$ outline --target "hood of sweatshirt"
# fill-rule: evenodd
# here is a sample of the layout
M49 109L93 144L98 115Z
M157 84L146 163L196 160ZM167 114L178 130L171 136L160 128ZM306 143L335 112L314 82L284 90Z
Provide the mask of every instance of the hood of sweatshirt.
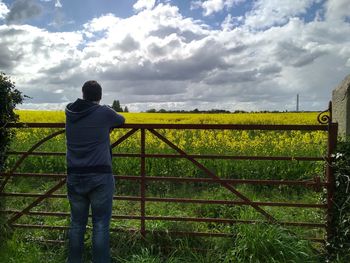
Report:
M94 103L86 100L78 99L73 103L68 104L65 110L66 116L67 121L73 123L77 122L90 114L100 107L100 105Z

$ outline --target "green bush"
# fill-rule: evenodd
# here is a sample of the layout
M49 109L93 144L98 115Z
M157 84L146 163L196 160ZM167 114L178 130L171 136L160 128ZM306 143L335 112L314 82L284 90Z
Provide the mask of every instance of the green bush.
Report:
M10 142L14 135L14 132L6 128L6 124L10 122L14 122L18 121L18 116L14 112L16 105L22 103L23 99L22 93L16 89L14 84L5 74L0 72L0 172L4 172L5 168L6 152L8 149ZM0 244L3 243L1 239L5 237L4 228L4 215L0 212ZM3 198L0 197L0 210L3 210L5 206L5 202ZM1 187L3 181L1 176L0 178L0 191L2 190Z
M331 239L329 244L327 244L328 252L328 261L335 262L350 262L350 138L338 142L335 166L335 174L336 186L334 200L333 220L335 233Z

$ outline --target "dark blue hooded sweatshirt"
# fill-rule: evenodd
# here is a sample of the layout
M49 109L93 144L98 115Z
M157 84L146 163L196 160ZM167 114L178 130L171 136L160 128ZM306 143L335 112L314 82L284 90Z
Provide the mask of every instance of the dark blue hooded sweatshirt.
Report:
M112 127L121 126L125 121L124 117L116 113L113 109L108 106L96 104L86 100L78 99L73 103L68 104L65 110L66 118L66 132L67 154L67 173L70 174L107 173L112 173L112 160L109 134Z

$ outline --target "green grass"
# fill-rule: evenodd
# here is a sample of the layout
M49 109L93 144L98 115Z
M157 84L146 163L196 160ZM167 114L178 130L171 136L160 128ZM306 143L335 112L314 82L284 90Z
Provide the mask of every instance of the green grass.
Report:
M285 229L280 227L262 224L248 225L227 225L208 223L190 223L162 221L147 221L147 229L151 230L178 231L225 232L234 234L232 238L185 238L163 235L148 235L146 241L142 240L139 234L112 233L112 254L115 262L237 262L318 262L317 257L310 243L300 239L300 236L305 234L304 230L292 229L296 236ZM62 262L66 254L64 246L58 247L38 245L36 240L51 239L65 240L67 234L61 231L29 230L16 229L12 238L1 252L6 256L4 262L21 262L23 255L13 251L17 243L23 253L30 253L30 258L22 262L42 262L37 260L46 255L50 257L51 253L58 253L61 261L56 258L48 262ZM253 208L239 206L217 205L188 205L161 203L147 203L147 215L162 215L227 218L238 219L263 219ZM232 199L232 194L222 189L199 189L193 194L193 187L185 188L180 188L166 193L172 197L191 197L197 199L219 199L228 200ZM270 208L269 212L279 219L285 220L297 218L301 221L316 220L323 213L312 214L306 209L300 209L286 212L289 208L282 209ZM260 189L260 193L251 187L246 186L238 189L251 198L272 201L285 190L276 189L268 192ZM47 218L36 216L20 218L19 223L27 223L55 225L68 225L68 218L56 217ZM127 201L116 201L114 205L114 214L120 214L137 213L140 205ZM53 199L40 205L37 209L56 211L68 210L67 200L63 199ZM111 223L113 228L136 228L140 226L138 220L115 220ZM86 236L86 258L91 260L91 233L89 230ZM293 201L316 201L308 192L303 195L293 196ZM310 232L309 235L321 235L324 233ZM199 251L192 251L191 248L202 249ZM12 257L15 261L8 261ZM291 261L284 261L287 257ZM266 261L267 258L275 261Z
M167 263L171 262L206 263L220 262L224 263L259 262L319 262L319 257L315 252L307 241L302 241L295 237L289 234L286 230L276 226L258 224L253 226L243 225L232 227L231 231L236 234L235 238L229 239L207 238L176 238L164 235L160 236L155 235L144 240L137 234L131 234L119 233L112 235L111 242L112 262L161 262ZM32 237L29 232L20 231L15 231L12 238L2 245L0 249L1 256L0 263L17 262L23 262L27 263L38 262L48 262L53 263L64 262L67 254L66 245L57 246L44 244L31 241ZM84 257L87 262L91 262L91 240L88 234Z

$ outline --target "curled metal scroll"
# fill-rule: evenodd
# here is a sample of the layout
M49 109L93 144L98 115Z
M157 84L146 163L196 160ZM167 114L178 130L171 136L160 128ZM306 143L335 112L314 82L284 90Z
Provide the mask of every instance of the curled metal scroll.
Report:
M318 122L321 124L328 124L332 123L332 104L330 101L329 106L330 107L326 110L321 112L317 117Z

